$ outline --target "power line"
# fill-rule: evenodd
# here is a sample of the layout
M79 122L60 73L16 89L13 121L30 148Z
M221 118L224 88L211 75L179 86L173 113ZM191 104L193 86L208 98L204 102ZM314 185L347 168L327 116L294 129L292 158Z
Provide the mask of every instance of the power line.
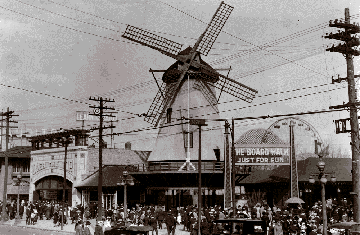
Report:
M101 19L115 23L125 25L127 24L120 22L105 18L97 15L80 10L67 6L66 5L54 2L55 1L47 0L50 2L54 3L54 4L62 6L66 8L71 9L75 11L78 11L84 14L85 14ZM162 34L176 37L181 38L196 40L198 39L196 38L189 37L183 36L181 36L173 34L160 31L148 30L148 31L156 33L158 33ZM214 42L217 43L221 43L227 45L237 45L232 43Z
M111 28L106 27L97 25L95 24L80 20L70 17L69 17L65 15L56 13L52 11L48 10L44 8L39 7L23 2L19 0L13 0L16 1L25 5L36 8L40 10L46 11L56 15L60 15L59 16L67 18L73 20L83 23L91 25L97 27L109 30L115 32L120 33L120 31L111 29Z
M128 42L123 40L111 38L109 37L103 36L96 34L91 33L76 29L62 25L51 22L35 17L27 15L17 11L12 10L8 8L1 6L0 7L8 11L10 11L17 14L23 15L23 16L31 18L37 20L47 23L55 25L61 27L78 32L95 36L110 40L114 41L121 42L138 45L137 43Z
M332 89L323 91L310 93L303 95L296 96L283 99L272 101L247 106L243 106L243 107L226 110L220 111L220 113L225 112L234 111L242 109L254 107L269 104L285 101L292 99L295 99L304 97L317 94L324 93L340 89L344 88L346 87L339 87ZM211 113L194 116L194 118L198 117L209 116L207 115L219 114L215 112L213 113Z
M14 0L16 1L29 6L46 11L47 11L53 14L59 15L66 18L78 21L79 22L85 23L87 24L106 29L116 32L120 33L119 31L111 29L106 27L100 26L87 22L76 19L60 14L50 11L46 9L31 5L18 0ZM289 60L286 58L272 52L268 50L266 50L267 52L268 52L285 60L289 62L289 63L293 63L306 69L318 73L318 72L301 65L294 63L294 60ZM246 41L231 34L227 33L228 34L231 36L235 37L248 43L261 49L261 50L265 50L263 47L260 47L256 45ZM171 6L168 4L167 4L167 5ZM105 19L104 17L103 19ZM118 21L117 23L119 23ZM121 24L123 24L122 22ZM68 28L67 26L66 28ZM98 36L100 36L99 34ZM105 38L107 38L106 36Z
M263 103L254 105L246 106L229 110L220 111L223 112L234 111L236 110L253 107L273 103L285 101L291 99L299 98L308 96L316 94L323 93L339 89L344 88L346 87L341 87L339 88L335 88L331 90L328 90L320 92L316 92L303 95L295 97L292 97L284 99L273 101ZM160 127L149 127L135 130L123 132L121 133L117 133L117 135L125 134L130 133L145 131L146 130L159 129L171 126L175 126L183 124L188 124L186 123L179 123L177 124L173 124ZM219 114L217 113L209 113L211 114L207 114L195 116L192 118L200 117L213 114ZM244 120L242 119L235 119L238 120ZM331 112L330 110L329 112Z
M263 46L259 46L254 44L254 43L249 42L241 38L231 34L224 31L221 31L228 35L238 39L244 42L254 46L255 47L259 48L260 50L264 50L287 61L290 63L293 63L293 61L291 61L284 57L271 52L271 51L266 50ZM160 1L158 2L160 2L187 15L203 23L206 23L201 20L196 18L185 12L175 7L174 7L167 3ZM322 74L321 74L314 70L308 68L300 64L294 63L294 64L299 66L303 68L319 74L323 76L326 76Z
M54 98L66 100L72 102L79 103L87 105L91 105L90 103L79 101L71 99L70 99L63 97L51 95L41 92L39 92L27 89L17 87L4 84L0 83L0 86L9 87L7 88L12 88L24 91L30 92L47 96ZM116 110L122 112L136 116L141 116L141 114L136 114L128 111L118 110ZM130 118L125 118L121 120L126 120L136 118L134 117L128 117Z

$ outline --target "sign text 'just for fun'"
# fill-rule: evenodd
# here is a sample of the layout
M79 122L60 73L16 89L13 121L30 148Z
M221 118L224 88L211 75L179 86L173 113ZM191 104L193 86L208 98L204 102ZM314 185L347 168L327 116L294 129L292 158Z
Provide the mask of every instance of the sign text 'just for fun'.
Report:
M290 164L290 160L289 156L290 150L287 146L282 148L236 148L235 150L236 154L235 159L235 164L238 165L288 165Z

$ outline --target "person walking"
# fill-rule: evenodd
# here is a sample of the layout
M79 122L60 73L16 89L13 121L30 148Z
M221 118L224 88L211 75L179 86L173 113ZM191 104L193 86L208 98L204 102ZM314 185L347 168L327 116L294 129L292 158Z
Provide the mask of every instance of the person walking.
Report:
M91 225L91 222L90 221L86 221L85 224L83 235L91 235L91 234L89 226Z
M31 221L31 208L29 203L26 207L26 225L29 225Z
M75 235L83 235L83 222L80 220L76 223L75 228Z
M97 221L95 228L95 230L94 235L104 235L104 233L101 225L101 221Z
M174 235L175 233L176 225L176 221L174 217L174 215L171 215L173 214L169 212L166 218L165 217L165 222L167 229L168 235Z
M158 235L158 224L156 219L153 214L150 219L150 225L152 228L152 235L155 235L156 232L156 235Z
M283 235L283 231L282 226L280 221L277 221L274 227L274 235Z

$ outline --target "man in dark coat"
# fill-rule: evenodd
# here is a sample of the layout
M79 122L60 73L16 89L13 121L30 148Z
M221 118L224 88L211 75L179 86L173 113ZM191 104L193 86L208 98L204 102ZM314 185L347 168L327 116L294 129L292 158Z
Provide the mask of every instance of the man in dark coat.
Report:
M168 235L174 235L175 233L176 225L176 221L173 214L169 212L165 219L165 223L167 228Z
M156 235L158 235L158 229L157 225L158 226L156 218L152 215L150 219L150 225L152 228L152 235L154 235L156 232Z
M94 235L104 235L103 229L102 228L100 224L100 221L97 221L95 228L95 230Z
M26 208L26 224L29 225L31 221L31 210L29 202Z
M23 218L24 210L24 205L22 204L20 204L19 209L19 215L21 219Z
M159 207L156 213L156 218L158 222L159 229L162 229L162 224L165 218L165 212L160 208Z

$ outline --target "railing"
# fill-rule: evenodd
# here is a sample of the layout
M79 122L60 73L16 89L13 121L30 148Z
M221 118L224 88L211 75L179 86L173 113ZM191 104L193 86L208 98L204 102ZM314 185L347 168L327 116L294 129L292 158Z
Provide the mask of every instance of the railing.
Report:
M142 164L135 165L133 166L137 168L137 171L144 172L168 171L179 171L179 169L186 163L184 162L150 162L152 163L148 163L148 165ZM223 171L224 169L224 162L202 162L201 165L201 170L204 171ZM191 162L191 163L195 168L197 171L198 167L198 163L196 162Z

